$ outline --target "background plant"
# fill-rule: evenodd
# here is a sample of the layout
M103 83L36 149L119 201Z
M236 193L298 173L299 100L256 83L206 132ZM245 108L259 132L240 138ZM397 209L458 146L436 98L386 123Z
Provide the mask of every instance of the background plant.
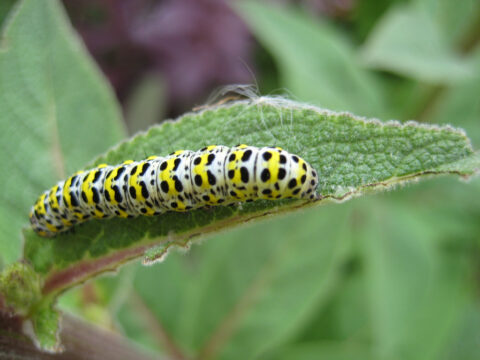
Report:
M478 351L479 332L478 271L478 180L467 185L446 178L343 204L312 209L302 213L221 234L191 249L187 256L174 252L160 265L146 268L134 263L123 268L117 276L97 280L66 294L59 300L62 308L122 333L148 349L176 358L195 356L202 358L330 358L474 359ZM349 110L359 115L405 120L413 118L429 123L463 126L478 147L479 106L478 5L471 0L460 3L444 1L385 2L383 9L368 1L360 2L331 19L309 15L300 8L281 8L249 2L236 5L234 9L260 44L253 53L243 50L247 59L253 58L257 80L264 92L283 86L299 99L335 110ZM58 179L79 168L124 137L118 107L94 67L68 28L60 8L24 2L5 22L1 56L2 124L7 124L2 136L3 163L12 176L4 177L2 188L13 189L2 194L1 234L1 260L5 266L19 258L21 247L19 231L32 196ZM162 93L171 91L171 80L133 90L133 85L117 88L129 118L162 118L157 99ZM37 135L48 130L52 120L57 120L60 143L37 143ZM21 120L35 118L48 125L29 128ZM84 120L89 118L99 137L80 132L88 128ZM183 106L165 101L164 110L172 114ZM182 77L188 78L190 66L182 66ZM14 52L8 51L15 39L21 39ZM0 11L5 15L9 9L6 1ZM52 72L37 72L39 64ZM159 73L167 68L151 67ZM17 151L20 143L27 151ZM52 162L52 147L57 157Z

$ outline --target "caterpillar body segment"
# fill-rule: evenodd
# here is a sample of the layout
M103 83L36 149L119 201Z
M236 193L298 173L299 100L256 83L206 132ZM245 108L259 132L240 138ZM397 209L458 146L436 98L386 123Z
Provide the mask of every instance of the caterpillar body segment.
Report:
M240 145L232 148L213 145L197 151L179 150L166 157L153 156L141 161L127 161L120 165L112 166L103 164L93 169L77 173L58 183L39 197L30 212L30 220L33 230L41 236L50 237L68 230L75 225L94 218L153 216L169 211L177 211L182 212L206 206L216 206L261 199L271 200L293 198L315 199L318 182L318 174L305 160L278 147L259 147Z

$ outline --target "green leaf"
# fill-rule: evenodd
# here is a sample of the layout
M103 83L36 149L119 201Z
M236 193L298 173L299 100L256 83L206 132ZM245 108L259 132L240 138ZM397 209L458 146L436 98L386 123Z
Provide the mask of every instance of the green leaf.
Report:
M469 35L470 30L473 36L478 35L478 29L475 29L475 22L479 22L480 8L480 3L476 0L465 0L461 1L451 0L414 0L415 6L421 10L429 13L441 31L442 38L446 39L449 43L456 44L464 42Z
M386 202L372 201L371 206L362 208L366 215L362 219L362 228L359 232L359 238L363 247L370 298L370 311L372 315L373 333L379 358L415 360L438 359L445 350L455 333L456 328L473 289L469 279L471 275L470 258L465 250L461 250L463 234L456 229L459 220L445 217L427 200L416 197L417 206L413 207L413 201L395 206Z
M0 29L3 25L4 27L4 21L6 21L6 19L9 13L16 1L17 0L4 0L0 2ZM0 37L0 42L1 40L1 35Z
M354 4L354 10L351 15L355 26L354 27L357 38L364 40L373 27L381 16L387 11L389 7L398 2L405 1L403 0L386 0L379 2L376 0L363 0Z
M280 146L305 158L320 174L319 193L325 200L342 200L365 193L370 193L427 175L451 173L467 176L477 172L480 160L463 132L449 127L422 126L413 122L402 125L397 122L382 123L376 120L368 120L345 113L335 113L283 99L260 98L253 101L241 101L195 113L187 114L175 122L167 122L122 144L97 160L96 164L104 162L115 164L129 158L139 160L151 154L164 155L179 149L198 149L213 143L232 146L240 142L257 146ZM269 214L290 211L308 204L303 201L286 200L282 201L260 201L229 207L217 207L208 210L202 209L185 213L165 213L161 217L91 221L75 228L75 232L64 234L52 239L39 238L29 229L25 231L25 258L31 261L36 270L48 275L45 292L59 291L106 269L113 269L123 262L143 255L147 249L160 244L172 243L182 245L188 244L192 237L212 232Z
M349 210L350 215L347 227L349 237L353 243L351 251L347 260L343 266L341 275L337 285L328 302L322 307L318 308L316 314L310 318L309 323L303 330L301 336L297 337L297 342L303 343L307 343L331 341L345 342L347 347L350 341L370 341L371 322L368 306L365 275L364 275L362 259L357 253L356 235L358 230L358 213L361 211L363 202L354 202ZM340 240L331 237L329 240L335 242ZM324 228L317 230L324 231Z
M413 6L400 5L391 9L380 21L372 32L363 49L362 54L365 63L375 69L387 70L399 74L421 80L428 83L439 84L448 84L464 80L472 75L472 69L469 63L449 48L438 27L428 12Z
M471 56L472 60L472 65L474 69L474 75L468 80L447 89L442 96L441 100L436 103L434 108L429 112L426 120L433 123L445 123L463 127L470 135L472 140L475 145L480 145L480 100L478 95L480 92L480 47L476 47Z
M83 46L73 32L62 8L56 0L48 1L25 0L17 3L0 38L0 142L1 146L0 161L8 176L0 177L0 255L0 262L10 263L19 258L21 247L20 229L28 220L29 209L39 193L89 161L92 157L122 139L124 133L119 110L110 90L89 58Z
M311 343L301 344L283 348L279 351L277 356L274 356L268 359L275 360L289 360L293 359L298 360L349 360L353 359L358 360L368 360L373 358L371 349L365 345L346 342L347 343L333 343L328 342L324 343Z
M201 358L236 359L252 359L292 339L317 307L321 306L335 284L350 245L349 229L344 227L351 214L342 206L314 209L265 223L260 223L212 238L207 243L192 248L188 256L176 253L172 254L159 266L138 269L134 284L136 290L149 310L151 315L144 315L143 321L147 324L152 317L163 327L168 335L184 352L197 354ZM140 307L133 305L125 312L141 314ZM136 333L128 332L141 340L145 335L134 328ZM144 332L152 332L144 324Z
M251 304L236 320L234 329L221 343L223 358L235 358L234 351L245 359L310 358L354 358L352 351L358 350L358 358L401 359L435 359L455 340L462 344L457 329L465 314L465 304L469 296L474 302L475 272L468 262L476 261L478 250L469 246L468 237L477 240L479 231L478 214L470 214L470 206L457 194L455 187L470 193L470 188L449 177L373 198L367 197L339 206L323 207L286 218L262 223L213 238L190 251L188 255L172 254L158 267L140 269L135 280L135 288L150 312L140 317L139 307L131 305L122 311L122 323L130 337L145 344L160 343L153 335L145 319L155 318L167 335L184 353L197 355L215 332L217 324L229 323L231 313L248 293L249 285L268 258L276 258L277 248L289 244L299 251L287 251L287 256L278 258L279 266L272 268L272 276L281 278L281 285L267 284L264 291L273 294L262 299L270 305ZM338 258L321 271L315 271L312 266L322 266L322 256L331 260L337 250ZM355 251L349 251L357 260L345 263L345 252L350 246L360 248L360 259ZM478 336L473 333L467 337L472 350ZM245 327L251 319L257 320L258 327ZM265 314L256 310L260 306L271 309ZM295 301L288 301L290 291L296 294ZM268 316L279 306L281 314ZM334 248L333 244L346 244L347 248ZM259 341L247 343L251 334ZM303 307L307 314L302 316L297 307ZM321 297L311 296L313 290L320 292ZM282 270L287 263L293 264L286 272ZM465 325L473 331L477 328L471 323ZM385 356L374 357L372 353L379 352ZM130 324L135 313L136 326ZM343 275L354 275L344 281ZM126 289L132 295L134 289ZM316 318L316 312L324 315Z
M333 110L348 110L360 115L371 116L383 116L385 112L385 101L382 89L372 74L364 70L357 60L352 44L335 28L324 21L314 18L294 8L283 8L276 6L266 5L256 1L244 1L235 3L235 7L250 26L253 32L258 39L273 55L280 70L283 85L297 97L303 101L312 102L320 106Z
M59 333L60 331L60 313L55 309L53 307L51 303L46 303L37 309L32 315L29 321L32 322L33 331L32 338L38 347L46 351L53 353L61 352L63 349L60 343Z
M461 324L454 340L450 345L448 351L444 352L443 356L440 357L441 360L454 360L458 359L465 360L476 360L478 356L478 345L480 342L480 307L478 303L478 299L472 299L471 303L464 307L464 312Z

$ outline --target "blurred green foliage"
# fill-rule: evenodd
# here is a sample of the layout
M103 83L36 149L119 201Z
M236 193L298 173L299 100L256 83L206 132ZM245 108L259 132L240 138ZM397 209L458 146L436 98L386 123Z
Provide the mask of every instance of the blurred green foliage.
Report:
M124 130L118 106L109 87L103 80L68 22L61 7L54 1L45 6L40 1L17 2L8 21L12 24L3 31L0 44L0 142L1 146L0 161L7 174L0 179L0 187L5 190L0 193L0 227L5 241L0 242L0 263L8 264L19 258L22 243L18 229L27 222L29 209L40 188L46 188L59 179L77 170L95 155L105 150L123 138Z
M447 178L406 187L394 192L314 209L220 234L191 249L187 254L173 253L162 263L151 267L130 264L113 277L105 277L68 293L61 300L61 307L121 332L143 346L175 358L173 349L200 359L286 359L477 360L480 352L480 201L480 184L477 178L466 184ZM383 1L361 0L352 14L354 26L346 28L325 19L315 18L300 9L244 1L237 9L262 47L259 51L266 64L259 75L290 90L298 99L336 110L350 110L362 115L405 119L414 118L427 122L459 126L466 129L476 145L480 145L480 5L474 0ZM88 85L78 79L78 91ZM83 165L78 159L71 162L73 167Z
M152 268L131 267L134 274L132 293L115 312L126 334L147 346L165 350L168 346L147 327L148 321L131 315L138 306L144 307L165 327L177 346L188 354L214 354L213 358L230 359L445 359L478 359L480 339L479 265L480 225L479 184L477 179L467 185L448 179L442 179L371 198L309 211L282 219L255 225L210 239L186 254L172 254L159 266ZM357 26L347 32L326 19L320 20L295 8L267 6L252 2L241 2L237 8L262 46L275 65L268 60L258 77L289 90L299 99L337 110L350 110L362 115L403 119L416 118L430 123L451 124L466 128L476 144L480 142L480 69L478 65L479 7L475 1L423 1L378 6L378 1L358 1L358 13L352 14ZM270 281L262 280L280 248L291 241L293 247L274 269ZM312 267L314 288L308 287L312 275L301 274L324 255L329 262L327 274ZM326 241L342 246L340 256L325 249L315 249ZM308 236L315 237L313 243L307 243ZM265 246L269 256L261 254Z

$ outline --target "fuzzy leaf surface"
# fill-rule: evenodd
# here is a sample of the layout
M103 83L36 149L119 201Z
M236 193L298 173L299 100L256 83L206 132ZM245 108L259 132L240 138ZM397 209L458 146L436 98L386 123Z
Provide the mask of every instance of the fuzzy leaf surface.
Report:
M175 122L167 122L121 144L97 160L95 164L104 163L116 164L128 159L140 160L152 154L165 155L179 149L197 150L209 144L232 146L241 143L257 146L279 146L306 159L320 174L319 194L324 198L321 202L345 200L352 196L378 191L400 183L427 175L452 173L467 177L477 171L480 161L464 132L450 127L425 126L412 122L405 124L360 118L348 113L335 113L284 99L259 98L255 100L239 101L183 116ZM99 272L116 268L119 264L142 255L153 246L168 246L174 243L184 245L194 237L229 227L269 214L289 211L312 204L293 200L261 201L235 206L200 209L185 213L165 213L158 217L91 221L75 228L74 232L47 239L36 236L30 229L26 230L25 258L31 261L36 270L47 276L44 292L49 293L66 288Z

